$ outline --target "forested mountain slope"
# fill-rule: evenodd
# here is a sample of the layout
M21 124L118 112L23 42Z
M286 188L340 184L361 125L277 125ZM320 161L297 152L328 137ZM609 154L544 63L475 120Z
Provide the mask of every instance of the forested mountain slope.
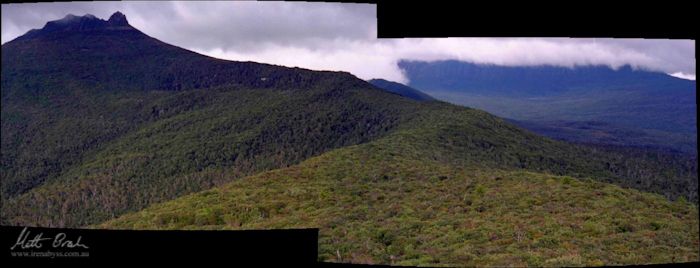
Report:
M130 26L111 27L118 14L107 22L91 17L66 17L62 23L64 28L56 29L51 21L43 30L35 30L2 46L2 173L3 223L55 226L78 226L99 221L189 192L201 190L246 174L293 164L329 149L368 141L386 133L412 114L412 101L380 90L347 73L313 71L262 64L224 61L204 56L156 41ZM240 175L222 178L214 175L224 169Z
M425 113L386 136L368 143L336 149L293 166L253 175L213 189L186 196L94 226L98 228L149 229L235 229L320 228L319 259L323 261L406 265L457 266L589 266L685 262L698 260L698 211L696 206L685 201L671 202L661 196L598 182L607 172L596 173L600 155L589 151L589 162L570 163L578 156L563 143L546 140L511 127L483 112L438 104L424 107ZM553 173L597 174L593 178L550 175ZM530 170L543 170L534 172L520 169L518 163ZM527 149L531 145L541 149Z

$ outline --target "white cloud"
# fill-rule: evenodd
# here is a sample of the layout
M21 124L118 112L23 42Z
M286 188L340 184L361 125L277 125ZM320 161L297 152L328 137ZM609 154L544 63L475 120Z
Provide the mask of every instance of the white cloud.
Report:
M615 69L627 64L635 68L672 73L678 66L668 62L663 59L635 49L628 49L614 42L601 43L594 39L493 38L442 38L440 39L393 39L353 40L342 39L326 40L327 46L322 49L311 49L300 46L291 46L267 45L254 52L238 52L233 49L196 50L200 53L220 58L235 60L248 60L323 70L339 70L348 71L363 79L380 78L406 83L408 80L397 66L397 62L402 59L432 61L453 59L478 63L512 66L520 66L551 65L569 67L585 65L608 65ZM647 40L618 40L622 43L631 41L642 42Z
M696 81L696 75L694 74L688 74L681 72L678 72L670 74L669 75L683 79L690 80Z

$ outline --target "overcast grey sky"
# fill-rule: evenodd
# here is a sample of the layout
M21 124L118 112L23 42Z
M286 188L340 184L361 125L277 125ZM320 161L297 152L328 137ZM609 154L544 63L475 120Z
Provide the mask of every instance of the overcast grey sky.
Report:
M59 19L70 13L76 15L92 14L105 20L116 11L124 13L131 24L145 33L163 41L207 55L232 60L246 60L323 70L339 70L348 71L363 79L382 78L406 83L407 79L396 64L400 59L423 60L438 60L453 59L473 62L515 66L544 64L572 67L578 65L603 64L614 68L627 64L637 68L660 71L695 80L695 40L593 39L547 38L446 38L424 39L376 39L376 5L367 4L259 2L159 2L92 2L9 4L2 4L2 43L8 42L34 28L42 28L47 21Z

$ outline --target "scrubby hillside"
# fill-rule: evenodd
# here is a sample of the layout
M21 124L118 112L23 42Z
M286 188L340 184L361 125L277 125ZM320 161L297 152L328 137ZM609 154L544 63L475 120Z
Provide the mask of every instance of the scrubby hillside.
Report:
M18 147L2 147L8 169L3 174L3 190L12 193L3 205L3 221L7 223L48 226L79 226L105 220L125 212L142 208L150 203L163 201L186 193L205 189L245 175L290 165L333 148L366 142L387 133L412 113L400 108L412 106L401 103L403 98L385 98L391 94L375 90L343 90L273 91L228 88L205 91L155 92L124 96L119 94L85 105L85 110L96 110L95 114L79 114L83 111L71 108L82 99L76 98L66 104L54 105L60 113L40 112L14 124L24 124L16 128L3 126L3 141L14 142ZM24 115L26 110L3 108L3 115ZM35 174L46 175L41 181ZM46 165L32 165L43 160Z
M453 110L433 106L431 116L442 115L443 122L418 118L385 137L369 143L337 149L293 166L247 177L214 189L190 195L100 224L97 228L149 229L259 229L313 227L320 228L319 257L322 261L410 265L489 266L575 266L620 265L698 261L698 211L696 206L684 201L672 202L659 195L622 188L593 179L551 175L546 172L529 172L515 168L493 168L509 160L474 161L486 150L497 154L506 148L519 148L518 142L506 147L471 148L455 137L444 133L463 124L479 122L491 116L475 110ZM479 130L462 131L464 139L473 139L470 145L494 143L490 136L473 137ZM484 131L497 135L520 132L519 130L500 129ZM519 155L516 149L513 154L503 153L502 157ZM537 136L528 136L535 144ZM546 142L554 148L557 142Z

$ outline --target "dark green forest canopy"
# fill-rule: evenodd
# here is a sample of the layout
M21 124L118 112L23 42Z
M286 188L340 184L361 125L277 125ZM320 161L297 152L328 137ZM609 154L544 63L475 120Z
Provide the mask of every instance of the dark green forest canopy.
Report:
M698 222L697 206L681 200L672 202L660 196L596 181L520 170L516 168L491 168L450 146L437 146L433 142L450 124L434 124L432 131L420 124L405 124L386 136L367 143L339 148L308 159L297 165L260 173L211 189L152 206L91 227L148 230L319 228L319 261L438 266L597 266L681 262L697 260ZM472 111L473 118L479 118L481 112ZM437 108L434 112L448 112Z

